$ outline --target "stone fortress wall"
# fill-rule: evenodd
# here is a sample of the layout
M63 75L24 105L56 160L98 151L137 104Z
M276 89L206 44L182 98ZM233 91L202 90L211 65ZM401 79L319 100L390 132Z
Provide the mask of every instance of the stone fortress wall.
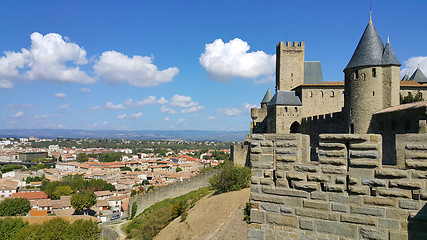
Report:
M248 229L248 239L255 239L370 239L398 240L407 239L427 239L427 156L427 134L397 134L396 144L397 165L382 165L382 136L375 134L320 134L316 160L312 161L309 136L302 134L253 134L250 143L250 162L252 170L251 187L251 223Z
M138 194L130 199L128 209L125 213L126 216L130 216L130 213L133 203L136 203L138 207L137 208L136 216L143 212L145 209L158 202L170 198L174 198L188 193L196 190L200 188L209 186L209 178L214 175L218 171L213 170L211 171L207 171L203 173L198 174L190 179L185 179L181 182L177 182L160 187L156 187L153 191L150 191L146 193Z

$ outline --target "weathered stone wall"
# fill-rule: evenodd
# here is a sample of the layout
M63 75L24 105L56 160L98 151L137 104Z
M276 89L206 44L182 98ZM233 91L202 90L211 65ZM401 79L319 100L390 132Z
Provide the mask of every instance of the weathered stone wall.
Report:
M243 143L239 144L235 144L231 146L231 158L230 160L234 163L240 166L249 166L249 157L248 153L249 147L249 142L245 141Z
M305 42L286 42L280 41L276 48L276 90L283 90L290 91L291 89L304 83L304 69L305 47Z
M248 239L377 239L390 240L413 239L427 239L427 155L427 134L418 134L414 137L410 134L398 135L397 153L401 163L397 166L382 166L382 135L368 134L320 134L318 161L310 161L308 136L300 134L279 135L275 134L252 134L250 156L252 167L251 190L251 223L248 229Z
M304 87L300 89L296 90L302 97L302 102L303 106L301 109L301 115L303 118L318 115L326 114L336 112L340 112L344 104L344 91L343 86L330 86L325 84L324 86L320 85L315 85L311 87Z
M185 194L203 187L209 186L208 179L217 172L213 170L201 173L189 179L185 179L181 182L177 182L160 187L146 193L139 194L131 198L129 202L128 209L125 216L129 216L129 212L131 209L133 203L137 203L137 210L136 215L138 215L144 211L144 210L157 202L161 201L168 198L174 198Z

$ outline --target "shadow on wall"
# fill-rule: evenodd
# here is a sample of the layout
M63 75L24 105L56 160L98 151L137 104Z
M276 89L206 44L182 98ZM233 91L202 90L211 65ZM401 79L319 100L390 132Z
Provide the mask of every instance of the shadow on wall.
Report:
M408 218L408 239L411 240L423 240L427 239L427 205L424 205L424 206L418 213L410 214Z

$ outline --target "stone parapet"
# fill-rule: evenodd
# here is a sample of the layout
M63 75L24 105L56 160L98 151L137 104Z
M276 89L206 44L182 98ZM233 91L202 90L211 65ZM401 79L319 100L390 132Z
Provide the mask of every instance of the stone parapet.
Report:
M427 239L427 164L427 147L427 134L410 134L398 135L396 141L398 160L398 166L382 165L382 135L368 134L320 134L319 139L319 147L316 151L318 161L310 161L310 143L308 135L298 134L253 134L251 139L250 158L252 168L251 189L251 223L248 228L248 239L382 239L386 240L409 239Z

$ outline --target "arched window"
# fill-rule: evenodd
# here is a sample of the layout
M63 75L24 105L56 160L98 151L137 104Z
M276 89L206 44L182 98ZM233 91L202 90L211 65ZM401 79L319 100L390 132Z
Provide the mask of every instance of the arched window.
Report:
M334 91L331 91L331 95L329 96L334 97L334 93L335 95Z
M310 98L311 97L313 97L313 92L311 90L309 93Z
M376 76L376 68L372 68L372 77L375 78Z
M296 106L295 108L295 112L298 112L298 108Z
M288 112L288 108L286 106L285 108L285 112Z
M325 92L321 91L321 97L324 97L324 93Z

